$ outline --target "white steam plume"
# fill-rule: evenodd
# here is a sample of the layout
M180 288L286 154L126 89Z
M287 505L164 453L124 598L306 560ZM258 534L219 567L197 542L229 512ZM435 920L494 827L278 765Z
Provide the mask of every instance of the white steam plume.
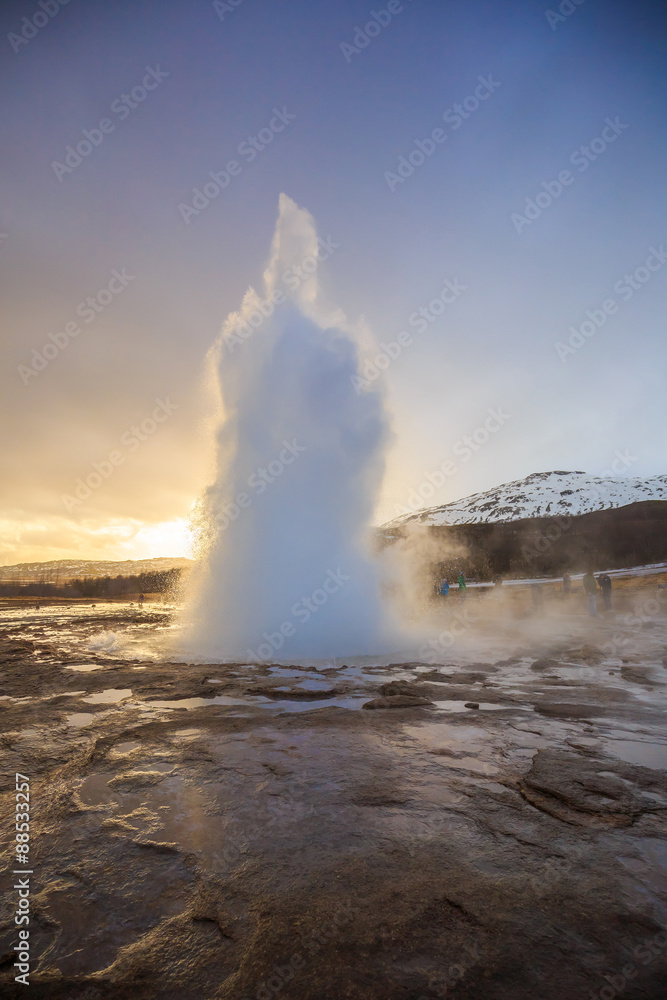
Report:
M345 317L323 307L313 266L319 248L313 217L283 194L262 296L249 289L238 312L229 315L214 350L223 416L217 435L217 476L199 503L200 560L194 570L185 623L185 643L189 655L222 660L324 658L378 653L391 641L380 599L379 572L369 549L369 524L384 470L384 451L389 439L388 421L380 391L356 392L351 378L359 373L357 349ZM268 303L272 294L279 302L272 311Z

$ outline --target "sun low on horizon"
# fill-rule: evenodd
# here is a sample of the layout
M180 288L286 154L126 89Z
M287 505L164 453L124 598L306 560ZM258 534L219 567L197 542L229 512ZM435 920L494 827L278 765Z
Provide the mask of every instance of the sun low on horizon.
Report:
M73 525L69 522L45 521L23 522L19 528L16 523L0 522L0 530L3 540L0 546L0 567L19 563L73 561L110 561L143 560L159 558L192 558L193 552L191 531L188 519L181 518L159 523L144 523L134 520L113 520L100 525L85 523Z

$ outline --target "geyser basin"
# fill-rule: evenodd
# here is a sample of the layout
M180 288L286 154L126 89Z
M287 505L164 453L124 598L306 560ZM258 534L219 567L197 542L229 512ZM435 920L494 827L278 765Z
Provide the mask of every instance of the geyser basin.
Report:
M224 413L217 434L217 476L198 504L199 561L193 576L180 649L190 658L270 661L309 657L321 658L380 652L392 641L379 596L379 572L368 550L368 529L382 475L389 430L381 392L359 390L358 354L352 333L342 314L326 308L319 293L317 274L320 246L312 217L283 194L262 296L249 288L238 312L231 313L211 354Z

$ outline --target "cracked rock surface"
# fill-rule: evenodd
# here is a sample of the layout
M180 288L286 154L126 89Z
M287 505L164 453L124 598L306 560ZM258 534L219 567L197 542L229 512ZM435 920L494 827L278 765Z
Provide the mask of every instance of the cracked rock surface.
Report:
M570 623L562 634L485 636L434 664L371 662L318 665L177 664L138 657L130 646L102 647L95 637L106 631L149 634L168 619L100 605L94 613L14 612L0 624L0 759L5 871L11 873L15 771L30 775L31 949L30 996L52 1000L239 1000L272 997L300 1000L573 1000L621 994L624 1000L663 1000L667 978L667 739L665 728L667 621L641 631L618 620L609 627L628 636L632 668L604 652L606 624ZM0 997L23 997L25 987L14 982L15 900L8 874L0 923Z

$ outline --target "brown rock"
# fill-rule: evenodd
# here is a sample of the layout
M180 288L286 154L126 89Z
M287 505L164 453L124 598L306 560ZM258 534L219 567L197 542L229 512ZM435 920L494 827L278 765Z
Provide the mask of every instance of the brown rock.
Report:
M425 698L421 697L400 694L381 697L365 703L362 708L367 710L400 708L423 707L432 706L433 702Z

